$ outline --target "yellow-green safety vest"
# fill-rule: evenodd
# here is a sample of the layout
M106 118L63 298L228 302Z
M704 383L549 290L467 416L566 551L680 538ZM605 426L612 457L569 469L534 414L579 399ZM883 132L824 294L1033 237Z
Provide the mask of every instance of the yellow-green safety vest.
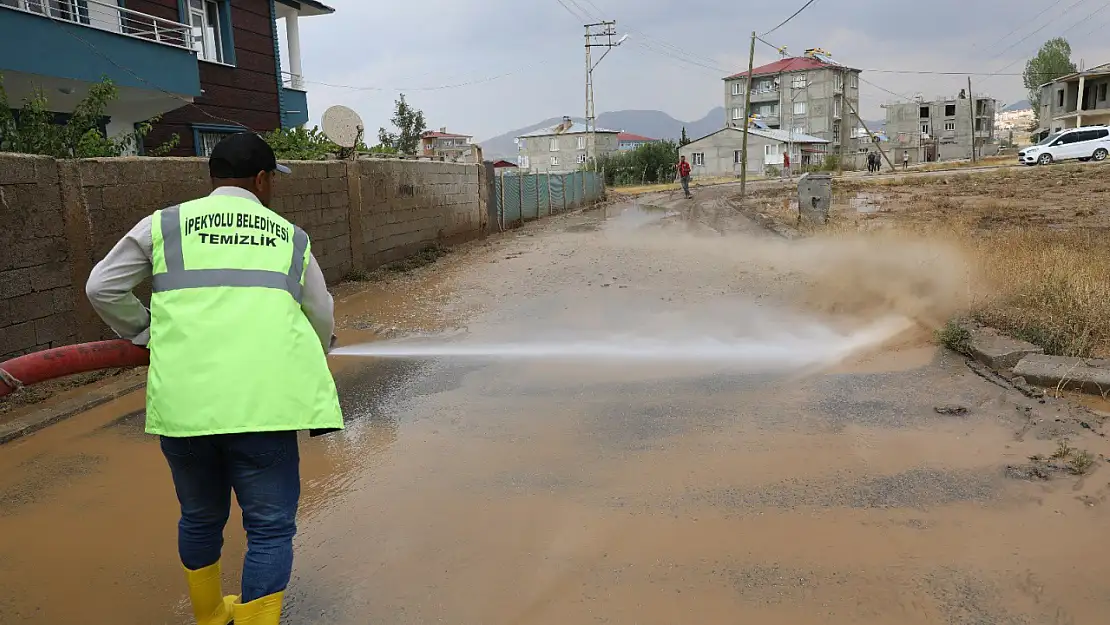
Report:
M173 437L252 432L343 428L336 388L320 340L301 308L301 295L310 251L308 234L257 202L235 196L211 196L155 212L152 220L153 270L146 432Z

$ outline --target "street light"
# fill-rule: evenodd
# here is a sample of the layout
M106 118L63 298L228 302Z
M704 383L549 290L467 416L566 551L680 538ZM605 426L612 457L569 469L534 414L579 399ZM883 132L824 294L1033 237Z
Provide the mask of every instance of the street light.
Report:
M595 67L596 68L605 57L613 48L621 45L625 41L629 38L629 34L624 34L617 42L606 46L606 50L598 60L597 62L593 64L590 69L591 73Z

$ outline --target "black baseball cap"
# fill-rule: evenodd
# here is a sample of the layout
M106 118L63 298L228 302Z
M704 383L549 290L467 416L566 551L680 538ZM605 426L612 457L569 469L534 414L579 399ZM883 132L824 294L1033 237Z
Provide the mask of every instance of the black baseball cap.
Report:
M277 163L273 150L260 136L252 132L243 132L228 136L219 142L212 150L209 161L210 177L218 179L233 179L252 178L261 172L271 172L292 173L289 168Z

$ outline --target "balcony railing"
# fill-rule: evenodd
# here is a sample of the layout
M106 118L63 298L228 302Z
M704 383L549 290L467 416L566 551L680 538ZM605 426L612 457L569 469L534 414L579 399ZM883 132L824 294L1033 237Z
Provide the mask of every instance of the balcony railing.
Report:
M281 72L282 78L282 86L287 89L293 89L301 91L306 90L303 77L299 75L284 71Z
M143 39L169 46L192 50L192 39L189 27L184 24L138 12L120 6L115 2L96 0L0 0L0 8L12 9L43 16L55 20L68 22L132 37Z

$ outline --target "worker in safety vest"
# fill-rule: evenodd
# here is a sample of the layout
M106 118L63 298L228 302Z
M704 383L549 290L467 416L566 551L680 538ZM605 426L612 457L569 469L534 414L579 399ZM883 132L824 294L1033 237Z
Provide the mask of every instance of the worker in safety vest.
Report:
M150 349L146 410L146 432L159 435L181 508L178 544L198 625L277 625L292 566L296 514L300 492L298 431L324 432L343 428L336 389L325 358L333 342L333 303L304 231L269 209L275 172L289 173L263 139L250 132L225 137L212 151L208 166L214 189L209 196L160 210L139 222L92 271L86 289L94 309L116 333ZM241 508L248 546L242 573L241 596L224 596L221 587L221 548L233 490ZM149 275L153 279L149 312L131 291Z

